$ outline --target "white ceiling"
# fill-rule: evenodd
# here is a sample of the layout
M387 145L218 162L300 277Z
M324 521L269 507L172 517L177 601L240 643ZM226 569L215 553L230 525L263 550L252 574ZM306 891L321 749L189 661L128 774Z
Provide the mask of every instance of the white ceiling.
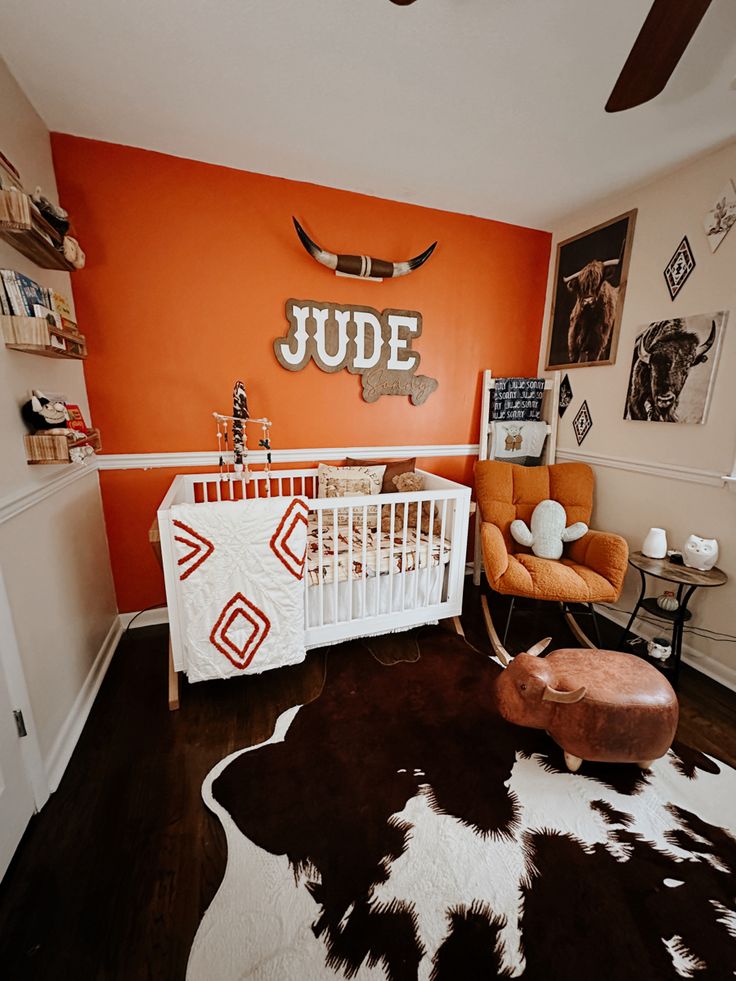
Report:
M736 135L736 2L715 0L667 89L655 102L623 114L609 115L602 109L652 0L420 0L406 8L381 0L2 0L0 7L0 52L50 129L370 194L540 227L600 196L642 179Z

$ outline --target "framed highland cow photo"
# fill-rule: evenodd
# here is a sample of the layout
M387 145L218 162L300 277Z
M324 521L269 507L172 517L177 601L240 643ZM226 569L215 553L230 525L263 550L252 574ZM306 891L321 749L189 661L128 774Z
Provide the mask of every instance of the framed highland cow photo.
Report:
M549 370L613 364L615 361L637 210L634 209L558 244L555 267L554 286L545 368Z

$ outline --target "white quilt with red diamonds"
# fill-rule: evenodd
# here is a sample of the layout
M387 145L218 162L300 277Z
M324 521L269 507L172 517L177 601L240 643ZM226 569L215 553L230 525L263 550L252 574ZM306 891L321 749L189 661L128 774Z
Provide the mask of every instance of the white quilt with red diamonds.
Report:
M190 681L254 674L304 660L304 568L309 510L304 497L281 498L176 505L171 508L172 528L177 565L178 610L183 620L184 653L182 666Z

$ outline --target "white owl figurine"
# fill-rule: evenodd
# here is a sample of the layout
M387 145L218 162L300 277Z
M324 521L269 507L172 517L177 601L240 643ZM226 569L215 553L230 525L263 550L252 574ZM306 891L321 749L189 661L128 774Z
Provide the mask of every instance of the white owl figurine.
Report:
M689 567L701 571L707 571L713 568L717 562L719 553L717 539L707 539L691 534L684 544L682 551L684 564Z

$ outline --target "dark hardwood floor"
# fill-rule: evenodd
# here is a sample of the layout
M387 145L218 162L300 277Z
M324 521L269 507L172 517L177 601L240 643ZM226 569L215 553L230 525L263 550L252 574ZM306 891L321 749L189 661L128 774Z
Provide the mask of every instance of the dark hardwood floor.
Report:
M167 627L132 630L122 639L61 785L41 813L33 818L0 889L0 977L5 981L154 981L183 979L193 935L222 878L226 859L222 830L200 799L202 781L213 765L233 750L268 738L278 714L286 708L319 697L330 657L351 656L349 646L310 653L302 665L226 683L182 684L182 709L171 714L167 708ZM736 694L687 668L681 674L681 739L736 766ZM513 652L550 633L556 646L576 646L558 613L540 606L515 613L509 646ZM480 614L479 592L468 583L463 624L469 642L482 652L490 650ZM621 629L607 621L603 623L604 642L614 646Z

